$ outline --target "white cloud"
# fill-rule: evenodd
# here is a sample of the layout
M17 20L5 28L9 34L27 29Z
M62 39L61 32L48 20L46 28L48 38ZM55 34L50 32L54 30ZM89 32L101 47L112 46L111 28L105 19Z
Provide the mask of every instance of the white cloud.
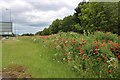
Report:
M11 9L12 19L13 23L17 24L17 26L16 25L14 26L19 28L17 28L18 33L24 33L25 31L27 32L31 32L33 33L40 30L43 30L44 27L48 27L52 22L54 20L57 18L61 19L66 16L68 15L72 15L74 12L75 7L77 7L78 3L82 1L83 0L1 0L0 3L0 9L2 9L3 18L2 19L6 21L10 21L9 20L10 11L6 11L5 8ZM24 25L24 29L23 31L23 27Z

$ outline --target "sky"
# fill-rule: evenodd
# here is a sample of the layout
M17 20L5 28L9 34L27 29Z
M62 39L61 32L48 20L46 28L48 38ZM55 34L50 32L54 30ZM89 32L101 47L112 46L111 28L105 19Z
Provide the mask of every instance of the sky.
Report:
M13 29L14 33L18 34L29 33L35 33L39 31L41 31L45 28L48 28L49 26L52 22L53 21L58 18L58 19L62 19L66 16L71 15L76 11L73 10L77 7L78 3L82 1L83 0L0 0L0 21L4 21L7 22L12 21L13 23Z

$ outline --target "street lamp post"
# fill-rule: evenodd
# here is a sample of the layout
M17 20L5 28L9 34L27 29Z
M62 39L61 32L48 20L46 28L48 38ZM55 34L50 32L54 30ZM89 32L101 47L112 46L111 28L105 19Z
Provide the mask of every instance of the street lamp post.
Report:
M12 21L11 18L11 9L9 8L10 9L6 8L6 11L9 10L9 15L10 13L9 17L10 15L9 19L10 23Z
M6 8L6 11L10 12L9 13L9 22L13 23L12 22L12 19L11 8ZM12 32L11 34L13 34L13 27L12 27L11 31L12 29L11 33ZM15 30L15 35L16 33L16 28ZM12 23L11 26L13 26L13 25Z

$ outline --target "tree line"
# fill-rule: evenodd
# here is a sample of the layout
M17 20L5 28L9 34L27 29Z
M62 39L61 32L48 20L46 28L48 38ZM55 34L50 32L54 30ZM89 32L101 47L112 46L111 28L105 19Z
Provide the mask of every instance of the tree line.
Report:
M37 32L36 35L46 35L55 34L59 32L66 32L71 31L79 33L83 33L84 31L88 32L86 31L92 32L98 30L103 31L107 32L106 31L119 34L119 29L120 31L119 25L119 21L120 19L119 14L120 10L119 8L120 6L118 2L80 2L76 8L75 9L75 13L72 15L67 16L62 19L58 19L54 20L50 26L48 27L50 28L46 28L42 31Z

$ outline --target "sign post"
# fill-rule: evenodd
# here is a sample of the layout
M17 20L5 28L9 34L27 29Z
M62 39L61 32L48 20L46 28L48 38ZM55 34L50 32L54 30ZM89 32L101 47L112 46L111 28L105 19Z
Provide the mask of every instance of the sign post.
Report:
M12 36L13 33L12 28L12 22L0 22L0 35L3 36Z

